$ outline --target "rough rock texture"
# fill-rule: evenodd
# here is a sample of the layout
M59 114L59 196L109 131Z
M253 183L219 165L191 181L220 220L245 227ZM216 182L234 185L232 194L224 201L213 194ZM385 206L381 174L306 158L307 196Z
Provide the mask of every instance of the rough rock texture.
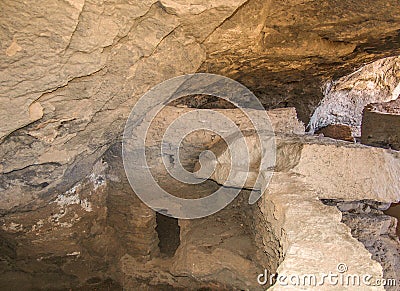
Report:
M385 103L371 104L365 107L363 114L361 134L361 142L364 144L381 147L390 148L396 150L400 150L400 99Z
M171 141L164 136L165 131L170 124L187 113L194 110L190 108L185 108L165 106L154 119L151 124L146 143L147 147L160 148L161 140L167 148L171 148L171 151L166 151L165 154L170 156L170 160L178 160ZM195 164L199 157L199 154L205 150L211 149L213 146L221 141L221 137L219 135L207 130L197 130L184 138L180 150L179 148L180 161L187 170L193 171ZM267 111L268 116L272 127L276 133L304 134L305 131L303 123L298 121L295 108L282 108ZM230 125L226 120L219 116L215 116L210 120L202 120L202 125L206 128L211 128L211 123L217 123L222 124L222 127L226 129L226 135L233 134L239 130L247 130L254 127L248 117L239 109L213 109L214 112L219 113L226 117L238 127L236 128ZM163 167L162 156L159 154L148 159L148 163L155 169L153 173L157 174L164 173ZM191 120L186 120L177 131L192 127L199 122L199 116L193 115ZM264 112L250 109L248 113L254 118L262 117Z
M156 213L141 202L132 190L125 176L121 158L121 144L114 144L97 163L90 176L65 193L61 193L54 202L39 210L5 215L0 220L0 288L6 290L81 288L85 290L98 290L103 287L113 290L170 290L171 288L216 290L263 290L257 283L256 277L269 263L265 257L257 257L257 251L253 229L253 208L247 203L249 192L245 191L228 207L219 213L203 219L191 221L180 221L180 244L174 255L168 257L160 253L156 224ZM195 187L188 186L179 188L179 184L173 184L170 179L165 186L168 191L184 197L208 195L217 189L218 185L210 181Z
M310 121L309 128L311 132L331 124L341 124L351 126L354 135L359 137L361 134L361 127L362 115L364 107L371 103L378 103L393 100L398 98L400 94L400 57L393 57L380 60L365 66L350 74L332 82L326 84L324 90L324 98L313 114Z
M266 108L295 106L302 121L308 122L311 113L323 96L320 88L323 83L347 74L367 63L381 58L400 54L399 41L400 20L398 0L353 2L346 0L327 1L197 0L144 0L78 0L34 1L2 1L0 12L0 83L0 289L119 289L134 290L147 288L155 290L172 288L251 289L262 288L250 278L265 267L273 272L292 258L298 258L285 241L294 243L304 238L297 232L299 224L273 217L269 210L276 206L277 217L286 202L277 197L277 202L262 200L269 205L257 210L254 222L242 211L244 198L223 213L233 220L226 223L217 215L207 220L181 225L182 234L180 246L176 254L178 261L163 258L159 252L155 213L147 208L134 196L124 176L119 155L118 143L127 117L133 105L148 89L162 81L181 74L199 72L219 73L236 79L254 91ZM334 141L324 146L306 142L303 152L296 140L289 139L281 152L296 158L288 158L279 166L284 171L294 167L299 157L304 165L312 160L314 150L327 157L320 166L328 165L328 151L337 149ZM344 235L351 251L361 253L364 266L355 266L355 270L379 272L375 263L370 264L365 251L346 234L347 229L338 223L338 213L322 205L315 198L300 203L310 204L315 211L331 214L335 233L325 237L336 239L335 234ZM389 190L392 176L381 173L382 182L374 186L370 183L353 195L346 194L348 199L359 199L359 194L371 190L371 197L382 201L399 199ZM276 126L289 133L303 133L303 127L294 117L294 110L288 109L280 111L287 117L277 121ZM166 180L164 187L170 187L178 195L194 196L206 194L216 186L211 181L199 186L196 193ZM370 164L386 159L382 166L392 166L392 175L397 174L392 153L377 150L366 156ZM365 150L349 146L339 148L336 158L350 152L360 160ZM386 84L384 79L390 76L390 90L398 79L397 68L389 72L376 83ZM205 135L194 147L196 154L213 136ZM209 225L218 238L208 239L206 230ZM329 177L328 181L336 183L331 191L340 190L340 181ZM188 166L193 165L192 152L187 151ZM240 247L233 250L230 244L238 238ZM209 258L206 254L214 254L211 259L196 265L200 258ZM328 183L316 178L315 188ZM299 174L310 174L305 169L296 166ZM329 197L343 198L345 188L338 196L330 193ZM183 234L197 237L200 241L194 241ZM222 276L206 272L208 267ZM284 210L296 214L298 208ZM234 111L230 111L233 117L242 118ZM285 234L280 226L293 231ZM198 227L204 234L193 234ZM207 103L203 106L226 106Z
M283 259L277 270L278 275L289 277L285 280L277 281L270 290L297 290L301 288L308 290L354 290L354 288L361 288L358 290L384 290L383 286L373 286L359 285L331 284L326 280L322 285L322 275L331 273L339 275L369 274L375 279L382 278L382 267L371 259L371 255L364 247L351 236L349 228L340 222L341 218L341 212L324 205L316 198L316 193L307 184L303 184L295 175L284 173L274 175L267 192L259 203L260 211L263 215L270 215L271 210L277 222L274 233L282 234L281 242L283 253ZM347 270L342 274L338 269L339 264L346 264ZM314 275L316 279L313 281L304 276ZM292 275L299 279L290 282ZM267 207L272 204L274 208Z
M194 112L194 109L190 108L182 107L166 106L161 110L151 122L150 128L147 134L146 146L153 146L158 144L163 140L165 131L172 122L180 118L190 112ZM283 133L303 135L305 132L304 124L297 119L296 110L293 108L280 108L266 111L273 130L277 133ZM243 131L253 128L252 121L247 117L245 112L240 109L213 109L212 111L217 113L215 116L216 120L202 120L205 128L211 128L210 122L223 123L223 126L226 127L226 134L229 135L234 133L239 130ZM201 148L210 147L222 138L211 131L203 130L196 130L193 137L188 137L183 144L189 147L197 147ZM255 119L259 116L263 116L266 112L250 109L246 109L248 114ZM191 123L198 122L198 116L194 115L190 120L186 120L185 124L181 124L179 129L186 127L192 128ZM228 120L233 122L238 128L229 125ZM217 115L220 114L228 119L227 120Z
M315 132L316 134L320 135L322 134L323 136L346 141L354 142L355 140L352 134L351 128L349 126L340 124L333 124L322 128Z
M370 104L371 110L384 113L393 114L400 114L400 99L398 99L391 101L382 103L378 103Z
M134 256L126 255L121 258L121 269L123 277L122 281L125 290L135 290L152 287L156 290L165 290L164 287L175 288L180 290L263 290L256 280L258 274L262 272L268 261L265 257L256 257L257 251L252 227L253 213L254 208L247 204L248 191L243 191L239 197L230 205L220 212L205 218L194 220L179 220L181 230L180 235L180 245L172 257L155 257L145 263L139 263ZM196 191L195 187L189 187L190 191Z
M397 221L395 218L385 215L382 210L386 210L389 205L376 203L369 201L352 202L334 201L324 201L325 204L337 206L342 212L342 221L351 228L352 236L356 238L364 244L367 249L371 252L372 258L382 265L385 278L395 279L399 283L400 275L400 244L399 239L396 235L396 227ZM398 290L397 283L396 286L386 286L385 290Z
M125 178L120 155L121 146L117 144L110 149L103 158L98 161L89 176L64 193L60 193L54 201L38 210L11 214L0 218L2 249L1 254L0 289L67 289L80 286L85 289L95 289L104 284L118 289L120 279L116 268L122 255L127 254L135 256L140 262L158 254L158 239L155 230L155 213L144 205L131 190ZM10 251L3 251L5 247Z
M345 216L344 220L352 230L362 229L362 233L350 234L350 229L340 222L342 218L340 211L331 209L321 203L318 199L341 199L345 201L368 199L385 202L385 210L391 202L399 200L399 157L397 152L340 142L329 139L301 136L279 136L277 140L277 166L267 189L258 204L260 211L256 229L260 231L266 256L276 258L270 261L278 265L269 265L269 270L276 271L279 275L295 276L300 279L294 283L277 281L271 290L297 290L299 284L309 289L314 287L318 290L353 290L354 285L338 284L332 286L327 283L318 287L318 283L304 283L305 276L316 275L316 282L320 282L321 274L335 273L340 275L369 274L373 277L372 284L384 276L388 279L399 280L398 267L398 252L400 243L395 234L395 219L385 215L380 211L375 212L380 217L363 217L363 213ZM220 151L216 158L217 167L211 178L221 184L226 183L226 172L233 169L228 168L226 151ZM259 150L253 150L251 162L264 158L268 153L261 155ZM362 290L384 290L383 285L364 285ZM246 142L256 145L253 141L256 137L255 133L246 136ZM257 173L249 173L250 180L263 170L251 166ZM244 187L235 180L230 180L228 186ZM245 187L254 187L254 181L247 181ZM339 264L345 264L346 270L340 273ZM370 253L354 238L361 240ZM214 162L210 160L201 162L204 167L207 162ZM379 264L371 260L371 253L375 259ZM377 237L377 232L385 237ZM351 157L353 163L347 163ZM267 244L272 241L272 247ZM279 241L278 246L273 243ZM234 144L230 151L234 150Z
M182 229L181 234L181 244L176 253L175 260L170 272L176 276L189 276L194 277L201 281L221 282L224 285L236 290L262 290L263 288L258 284L256 279L258 274L262 272L264 265L274 263L275 258L257 257L257 253L256 242L254 238L253 219L253 208L247 203L249 191L242 191L234 202L225 209L209 217L197 220L182 220L180 224Z
M174 13L172 9L180 3L173 2L169 10L158 1L84 1L60 1L54 2L40 1L34 5L23 1L13 1L5 3L2 8L1 24L2 52L10 52L1 55L1 72L2 91L1 136L5 139L1 145L1 174L13 173L19 176L27 170L40 181L30 183L42 190L39 195L30 195L22 181L13 183L21 184L4 208L27 204L35 201L41 205L37 198L55 197L57 192L63 192L90 173L93 164L120 135L127 117L136 100L151 87L164 80L177 75L195 72L205 58L205 52L196 38L191 36L193 29L203 17L208 19L212 27L202 29L202 33L208 34L243 2L235 1L220 4L216 1L200 4L193 10L187 3ZM184 19L192 19L192 24L184 25ZM215 7L217 13L209 9L210 5ZM10 48L21 47L20 51Z
M88 156L83 154L71 171L63 172L66 166L64 162L68 163L64 154L68 155L72 154L68 149L70 143L60 144L61 151L47 151L42 154L51 159L58 159L57 163L48 161L38 165L25 166L25 163L34 163L35 157L41 154L40 149L44 150L39 139L32 136L29 131L21 130L18 136L13 135L0 146L3 157L3 174L0 178L0 185L2 192L0 199L0 213L12 210L14 208L23 207L34 208L41 205L45 202L39 198L50 194L52 195L41 199L53 199L53 193L65 192L62 186L80 177L85 170L84 164ZM183 141L182 154L181 158L184 165L192 169L195 162L201 152L214 144L220 138L210 132L202 130L190 135ZM166 106L153 121L148 135L147 146L159 146L166 129L171 122L194 109ZM297 120L295 108L274 109L268 112L272 126L276 132L304 133L304 125ZM250 127L250 122L239 109L216 110L225 115L242 129ZM163 166L160 155L153 157L149 162L162 173ZM22 168L14 171L12 166L17 163ZM28 154L31 150L37 148L34 156ZM24 141L24 145L17 146L18 141ZM68 179L62 180L63 175L67 175ZM253 110L253 114L264 114ZM185 126L190 126L190 123L185 123ZM78 151L85 150L83 146ZM96 147L93 151L101 150ZM235 131L227 126L228 130ZM61 186L54 186L60 184Z
M33 204L24 210L35 208L56 197L57 193L66 191L90 173L94 163L120 135L129 112L139 97L151 87L168 78L197 71L219 73L241 81L256 93L266 107L280 107L295 106L302 120L307 122L311 112L322 97L320 90L321 82L347 73L367 62L387 56L399 54L399 37L400 21L398 1L365 1L361 4L350 1L263 1L259 0L193 1L170 0L160 1L117 0L103 1L86 0L49 2L45 1L30 2L19 0L3 3L0 15L0 51L1 111L0 118L1 156L0 173L25 177L2 183L2 189L8 188L10 183L16 187L13 197L8 196L3 208ZM26 189L33 186L38 190L38 195L29 193Z
M323 138L309 137L292 133L304 133L304 128L294 117L296 112L292 109L271 110L271 120L277 130L291 132L288 136L281 135L278 140L278 163L275 175L268 190L258 204L248 205L249 191L243 191L236 200L223 210L207 218L191 221L180 221L179 246L173 255L165 256L158 247L160 238L155 213L140 202L132 191L124 174L121 158L121 145L117 143L95 162L90 174L67 191L59 193L53 201L44 207L32 211L9 213L1 218L1 253L0 280L2 288L24 289L29 288L72 288L95 289L100 287L129 290L197 289L226 290L262 290L275 282L266 282L265 286L258 285L257 278L262 272L297 275L308 273L317 275L321 272L335 272L337 264L346 263L351 273L368 273L377 278L382 277L382 268L378 263L370 259L370 255L358 241L351 237L349 228L340 223L341 213L334 208L323 205L317 197L337 198L356 199L362 195L369 195L377 200L388 201L398 200L398 191L392 190L398 185L386 179L392 178L385 172L390 166L394 175L399 172L397 154L384 149L377 149ZM344 167L346 153L363 158L362 163L374 163L375 168L367 169L360 166L347 181L348 188L339 189L341 184L328 179L328 162L322 159L326 172L316 169L324 178L316 179L315 174L305 171L318 153L325 156L327 152L337 154L331 161L336 171ZM203 197L212 193L220 186L210 180L193 187L176 183L166 177L165 171L158 173L165 178L160 181L161 186L169 192L180 197L190 198ZM159 149L157 145L161 137L159 130L165 126L165 122L193 109L168 107L154 121L154 131L147 145L150 152ZM212 149L214 143L209 134L203 133L183 146L198 150L206 145ZM249 126L237 110L220 110L225 114L240 122L245 130ZM374 178L359 189L355 189L356 177L366 180ZM380 167L381 176L375 177L374 169ZM273 288L280 290L281 286L276 283ZM159 157L159 153L153 153L149 156ZM371 287L367 290L383 290Z
M256 279L266 266L279 266L274 256L265 257L259 254L254 232L253 209L247 203L249 193L244 191L242 195L226 209L213 216L194 221L180 221L180 245L174 256L165 258L158 247L156 214L142 203L131 189L125 175L121 157L121 143L116 143L96 162L89 175L66 191L60 193L47 205L36 210L9 213L0 218L2 247L1 252L0 280L2 288L97 288L110 285L117 289L134 290L141 288L153 288L157 290L164 288L219 288L223 290L239 289L262 290ZM163 132L169 123L194 109L166 106L153 121L147 142L151 163L155 165L154 172L163 188L177 196L188 198L207 196L220 187L209 181L194 187L180 183L168 177L165 169L161 167L159 150ZM182 147L183 161L191 171L200 152L210 147L221 138L202 130L185 140ZM296 119L296 111L292 108L269 110L270 119L276 131L304 134L304 125ZM228 109L218 111L232 120L242 129L249 128L250 124L241 111ZM53 247L47 246L50 240Z
M276 156L276 166L274 171L291 173L297 175L301 181L316 191L318 197L326 199L335 199L354 200L369 199L388 203L400 201L400 156L398 152L339 141L327 138L310 136L277 136L276 138L277 149ZM238 184L235 180L226 181L228 168L230 164L230 155L226 148L218 153L216 163L216 169L210 178L222 184L228 183L231 187ZM251 161L257 161L267 157L268 153L261 154L258 149L257 135L250 132L245 138L247 143L253 146ZM250 166L250 171L245 187L253 188L257 176L259 172L259 166ZM236 143L231 143L231 151L235 150ZM210 159L209 162L215 163Z
M311 113L322 97L320 87L325 81L343 76L364 64L384 56L398 55L399 43L399 17L397 13L400 4L395 1L365 1L361 4L350 1L248 1L209 36L204 43L207 48L207 58L201 67L202 71L221 73L240 81L254 91L266 106L296 106L301 121L308 122Z

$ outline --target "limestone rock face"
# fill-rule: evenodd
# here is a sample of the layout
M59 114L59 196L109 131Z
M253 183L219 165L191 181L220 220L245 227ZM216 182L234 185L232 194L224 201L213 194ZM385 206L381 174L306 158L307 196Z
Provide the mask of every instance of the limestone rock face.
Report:
M307 289L324 290L353 290L355 285L332 284L326 281L320 285L321 275L331 273L343 276L359 275L359 281L366 274L371 276L373 281L382 278L398 280L399 276L397 270L399 262L398 251L400 244L395 233L396 218L384 216L382 211L389 207L390 203L399 200L399 156L397 152L327 139L302 136L277 136L277 164L268 187L259 201L255 214L258 218L256 228L259 232L260 247L270 259L269 270L283 276L272 285L272 290L298 290L298 286L307 286ZM235 171L226 161L226 151L219 151L215 161L209 161L217 164L216 169L211 178L222 184L226 183L226 172ZM228 186L256 188L255 177L266 170L250 166L249 177L245 185L235 184L236 180L228 180ZM265 159L268 153L261 154L261 150L253 150L251 161ZM362 283L363 290L384 290L383 286L377 285ZM341 199L337 209L323 204L320 200L327 201ZM255 133L245 136L247 143L257 146ZM372 201L361 205L353 201L364 199ZM342 215L339 209L346 212L341 223ZM207 161L203 161L201 166L206 166ZM294 276L296 281L289 281ZM273 243L278 240L279 246Z
M374 60L378 53L381 57L397 55L399 39L399 18L397 11L400 5L395 1L365 1L361 4L350 1L267 1L249 1L239 9L209 36L204 43L207 48L208 56L201 69L210 72L221 73L240 81L254 91L266 106L295 106L302 121L307 123L312 112L322 98L321 85L330 80L335 80L359 68L361 63L366 64Z
M294 261L309 257L322 233L325 250L317 256L320 260L331 250L342 251L332 243L343 237L348 250L340 256L360 254L360 262L350 261L349 266L360 272L369 271L378 277L382 272L379 265L369 259L367 251L350 236L350 229L339 223L340 211L321 204L318 198L356 200L368 198L384 202L399 201L399 153L321 139L295 136L304 134L304 126L297 118L306 123L323 97L321 85L352 72L366 63L399 54L400 6L397 0L355 2L347 0L326 1L218 0L75 0L35 1L15 0L1 2L0 18L0 289L86 289L136 290L141 287L168 288L261 289L255 278L265 267L271 271L289 270L286 266L293 263L293 272L299 272L300 266ZM279 135L290 134L279 140L277 170L283 177L272 182L271 198L250 207L242 197L221 214L193 223L181 223L181 243L173 259L161 257L156 230L156 214L139 201L130 188L122 167L120 142L126 119L138 99L151 88L163 81L179 75L198 72L218 73L240 81L254 92L269 112L274 129ZM398 56L381 61L329 86L320 110L315 113L311 123L315 129L339 121L352 126L359 126L358 110L365 102L393 100L399 92ZM189 168L193 166L200 152L214 146L220 139L202 131L183 142L183 156ZM165 123L193 109L166 106L164 114L153 120L156 127L147 147L154 151ZM179 195L193 196L206 193L218 186L209 180L194 193L165 179L164 183ZM240 111L212 102L208 106L217 106L242 129L251 129ZM297 215L310 218L310 225L285 218ZM296 231L300 228L312 231L309 239ZM319 233L314 231L321 221L329 227ZM206 238L208 226L218 238ZM153 163L160 165L160 155L153 153ZM293 187L305 188L304 193L293 193ZM306 252L298 253L304 240ZM362 96L360 89L374 97ZM339 176L351 169L350 176ZM331 259L328 271L335 267ZM347 106L354 100L357 107ZM351 157L355 167L348 166ZM337 115L344 108L345 116ZM233 250L231 243L240 246ZM347 117L355 112L354 119Z
M356 201L352 202L336 201L324 201L325 204L337 206L342 212L342 221L351 228L352 236L361 241L364 245L371 253L373 259L382 265L385 278L390 278L398 281L400 278L400 246L399 239L396 235L396 226L397 220L393 217L384 215L382 211L386 209L389 205L377 203L372 201ZM398 286L387 285L384 290L397 290Z
M304 143L298 163L291 171L303 177L305 182L318 192L319 198L332 198L350 200L369 199L384 202L396 202L400 200L399 191L399 177L400 171L399 154L395 152L343 143L322 144L321 141L314 143L313 141Z
M300 286L308 290L354 290L355 286L363 290L386 290L381 286L356 285L336 283L322 278L324 274L335 274L339 280L340 276L369 274L374 280L382 278L382 266L371 259L371 255L360 242L351 236L349 228L341 222L341 214L339 210L322 204L315 196L313 190L299 180L295 175L281 173L274 176L267 191L259 202L260 215L267 216L273 215L276 219L273 229L274 233L282 235L281 239L283 258L277 270L278 275L283 276L272 286L271 290L298 290Z
M155 230L155 212L145 206L133 192L124 175L121 156L121 144L115 144L96 162L91 174L65 192L58 194L55 200L36 211L20 212L0 217L0 250L2 262L0 266L0 289L69 289L79 285L85 285L84 289L100 288L103 283L113 290L121 290L118 276L114 271L123 255L130 255L142 262L158 254L158 239Z
M24 1L16 1L5 4L1 13L1 78L1 123L0 136L2 140L0 154L2 175L10 178L2 178L1 189L6 192L2 196L5 209L26 205L40 197L53 199L58 191L63 192L90 173L93 163L121 135L126 118L138 98L151 87L166 79L182 74L196 72L205 58L205 51L199 40L192 36L192 28L205 18L211 26L201 30L206 36L222 21L241 5L240 1L220 4L212 0L202 8L203 12L198 16L199 11L191 9L181 9L182 15L170 12L180 3L171 2L165 7L159 1L59 1L51 3L43 1L31 5ZM32 195L32 184L38 193ZM15 186L15 191L7 192L9 188Z
M354 200L369 199L388 203L400 201L400 173L399 152L369 147L361 145L324 138L309 136L279 136L275 138L277 146L275 172L287 172L298 176L301 181L316 191L318 197L322 199L335 199ZM207 163L216 163L215 171L210 178L222 184L227 183L231 186L242 187L236 180L226 181L227 172L236 170L229 167L229 161L228 146L223 150L219 149L216 161L212 160L204 161L202 165L207 167ZM257 140L257 134L250 134L245 136L246 142L255 148L251 153L250 163L255 163L260 160L268 158L268 152L261 154ZM255 184L257 176L265 170L254 164L250 166L248 178L244 186L251 188L260 186ZM236 142L233 142L233 149Z
M14 194L5 193L5 208L20 207L38 199L54 198L58 192L65 192L75 183L90 173L94 162L119 137L131 108L142 94L161 81L184 73L209 72L222 74L240 81L254 91L266 107L295 106L301 119L307 122L311 112L322 97L320 90L321 82L349 72L366 62L398 53L399 7L398 1L366 1L357 5L349 1L324 2L302 1L263 1L259 0L193 1L170 0L160 1L103 1L82 0L49 2L45 1L30 2L19 0L3 3L0 15L0 67L1 95L0 118L0 174L7 176L0 185L5 190L15 186ZM29 194L32 184L40 194Z
M365 66L357 71L325 85L325 96L313 114L310 121L309 128L311 132L323 127L333 124L338 124L347 125L351 127L354 136L361 137L361 131L362 114L365 106L371 103L379 103L397 99L400 95L400 57L392 57L380 60Z
M85 168L80 168L87 158L85 155L84 162L78 160L72 171L63 172L68 163L68 158L75 153L61 147L68 147L69 142L65 144L59 143L60 151L47 151L42 154L49 160L42 164L29 166L20 170L13 170L9 168L3 168L5 172L0 178L3 189L0 199L0 211L7 211L15 207L22 207L30 204L32 208L44 202L39 200L35 205L34 200L50 190L47 189L54 187L52 192L65 192L62 187L56 187L57 183L63 182L67 185L68 179L75 179L84 173ZM4 167L10 166L17 162L21 163L34 162L35 156L27 156L31 148L38 148L36 155L40 155L45 149L37 139L27 133L20 139L25 141L25 146L18 148L16 144L18 137L14 136L5 141L0 147L3 149ZM183 146L180 152L183 165L192 169L200 153L220 140L220 138L211 132L200 130L189 136L183 142ZM160 147L160 143L167 128L172 122L187 113L194 110L190 108L182 108L170 106L166 106L156 117L152 122L148 135L147 147ZM304 125L297 120L295 108L283 108L268 111L271 124L276 132L284 132L296 134L304 134ZM216 110L216 113L222 114L237 124L239 129L251 128L251 123L239 109ZM160 173L165 173L161 155L156 155L148 162ZM15 161L15 156L20 158L19 154L23 155L21 161ZM68 176L67 181L60 181L64 175ZM85 148L77 148L75 154ZM226 128L234 132L235 128L230 129L228 124ZM252 110L253 114L258 115L257 110ZM189 120L184 126L190 126ZM50 162L51 158L58 162ZM194 116L192 122L196 121ZM96 156L97 152L92 154Z
M0 248L4 262L0 267L0 288L24 289L28 284L34 288L46 286L50 288L82 286L93 289L101 284L111 284L115 289L121 284L126 289L137 290L140 286L157 288L165 285L184 288L188 286L196 287L245 288L253 290L263 289L256 281L257 274L266 266L278 263L266 261L263 256L257 256L257 250L252 231L252 215L247 200L242 197L227 209L209 218L192 222L181 221L180 245L173 259L162 259L156 228L156 213L142 203L132 190L125 176L121 155L121 143L116 143L109 148L102 157L95 161L90 173L64 192L58 191L56 197L51 201L36 200L37 205L28 204L26 208L44 205L35 210L5 214L0 220ZM161 184L168 192L187 198L207 195L218 187L215 183L208 181L194 189L177 182L167 176L159 150L165 129L173 121L195 109L167 106L153 120L146 145L151 158L149 162ZM185 166L192 169L199 154L219 141L220 137L206 131L198 131L183 141L181 158ZM304 125L298 121L294 107L267 111L272 125L277 132L304 134ZM223 109L215 111L235 122L239 129L251 128L251 123L239 109ZM13 197L16 186L11 184L1 199L3 207L11 209L13 203L30 203ZM27 180L46 183L28 168L24 173ZM17 172L2 176L3 181L10 182L7 178L11 177L18 182L21 178ZM31 186L24 193L36 194L38 190ZM55 174L53 167L42 174ZM255 110L252 114L265 114ZM53 246L46 247L50 240ZM220 238L222 228L226 230ZM39 266L35 265L37 260L41 262ZM8 197L16 199L10 201Z

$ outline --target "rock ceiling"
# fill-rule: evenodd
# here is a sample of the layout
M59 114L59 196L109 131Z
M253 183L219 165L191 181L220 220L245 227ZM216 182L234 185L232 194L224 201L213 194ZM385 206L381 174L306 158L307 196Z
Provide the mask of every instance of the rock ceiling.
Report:
M2 2L0 16L0 80L1 84L0 129L1 186L6 194L0 199L0 208L5 211L28 204L39 197L52 197L54 190L64 191L90 172L96 159L120 136L128 114L138 98L151 87L164 80L184 73L205 72L217 73L231 77L251 88L267 108L296 106L300 120L308 121L312 111L322 98L321 87L327 80L338 77L350 72L364 64L383 57L400 54L400 6L398 0L378 1L265 1L253 0L199 1L170 0L152 1L111 0L105 1L81 0L27 2L22 0Z

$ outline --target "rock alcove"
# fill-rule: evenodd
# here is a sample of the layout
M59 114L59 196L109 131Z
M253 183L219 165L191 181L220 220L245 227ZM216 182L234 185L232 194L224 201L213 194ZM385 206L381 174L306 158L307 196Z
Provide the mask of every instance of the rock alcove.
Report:
M400 93L400 22L398 1L266 1L255 0L203 1L170 0L152 1L17 1L2 2L0 12L0 173L0 289L89 290L262 290L288 290L272 280L261 286L256 278L262 273L299 275L335 271L339 263L345 263L352 273L399 279L399 241L395 234L396 220L384 212L397 218L400 197L399 126L397 99ZM160 82L179 75L198 72L221 74L239 81L252 90L269 113L277 138L277 164L269 188L257 204L248 205L249 186L225 209L208 217L195 220L178 220L161 216L143 204L133 192L126 178L121 157L121 135L130 110L145 92ZM245 132L252 128L247 119L232 105L210 96L190 96L165 107L154 121L147 150L154 172L163 187L176 196L192 197L207 196L223 184L223 167L217 168L211 179L193 187L172 181L161 167L158 143L167 124L193 109L215 109L233 121ZM205 131L187 137L182 144L182 159L189 170L196 164L199 153L205 149L212 150L219 138ZM364 286L364 290L383 290L383 286ZM254 143L254 135L247 134L247 140ZM386 286L386 290L397 290L395 286ZM255 162L265 157L254 155Z

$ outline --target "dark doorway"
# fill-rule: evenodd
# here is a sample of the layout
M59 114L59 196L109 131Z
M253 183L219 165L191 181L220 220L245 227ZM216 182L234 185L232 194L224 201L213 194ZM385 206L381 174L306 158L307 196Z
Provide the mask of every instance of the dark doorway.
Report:
M172 217L166 216L157 212L156 215L156 222L157 224L156 229L158 236L159 240L159 244L158 244L161 254L167 255L172 257L175 253L180 244L180 227L178 223L178 219Z

